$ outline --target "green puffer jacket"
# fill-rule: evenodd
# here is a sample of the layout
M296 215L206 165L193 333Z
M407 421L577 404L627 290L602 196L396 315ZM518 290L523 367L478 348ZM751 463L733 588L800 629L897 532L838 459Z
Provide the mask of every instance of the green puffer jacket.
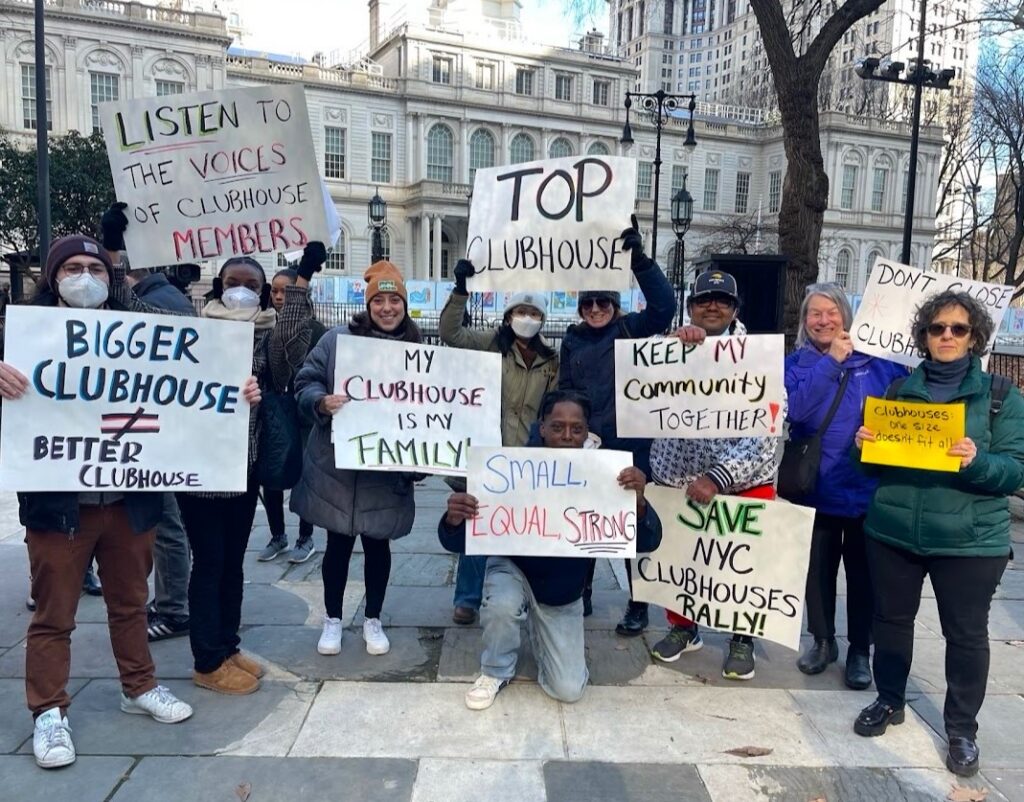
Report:
M863 466L880 477L880 483L867 514L865 529L868 535L889 545L922 555L981 556L1004 556L1010 552L1010 517L1007 496L1024 486L1024 399L1016 387L1012 387L999 413L990 419L990 398L991 376L983 372L978 358L974 357L957 393L949 403L966 402L966 435L976 443L977 455L968 467L956 473L949 473L883 466ZM918 367L900 387L896 397L902 400L931 402L925 382L923 368Z
M504 446L521 447L527 444L531 425L536 421L541 400L546 393L557 388L559 369L558 353L541 337L541 341L550 351L548 355L537 354L528 368L518 348L513 346L503 358L501 396L502 442ZM451 347L484 351L500 352L498 330L476 331L462 326L468 296L452 292L440 316L439 323L439 336L443 343Z

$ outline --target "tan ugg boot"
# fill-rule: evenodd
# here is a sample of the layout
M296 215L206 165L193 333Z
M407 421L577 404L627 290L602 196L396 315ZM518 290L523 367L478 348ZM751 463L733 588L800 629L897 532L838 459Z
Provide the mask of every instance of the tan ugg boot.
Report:
M249 674L258 679L262 678L265 673L265 669L263 665L257 661L239 652L227 658L226 662L230 663Z
M259 689L260 683L258 679L229 661L225 662L213 672L206 673L194 672L193 677L195 685L219 693L231 695L248 695Z

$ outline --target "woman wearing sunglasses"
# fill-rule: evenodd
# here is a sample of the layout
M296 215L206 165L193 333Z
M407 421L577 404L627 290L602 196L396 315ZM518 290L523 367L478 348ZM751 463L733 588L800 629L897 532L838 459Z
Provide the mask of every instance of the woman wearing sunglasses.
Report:
M947 768L956 774L969 777L978 771L977 716L984 700L989 666L988 616L991 600L1006 566L1010 550L1008 495L1024 486L1024 401L1015 387L999 393L992 389L998 378L982 372L981 359L993 330L993 322L982 304L964 292L943 291L918 307L913 326L915 343L924 361L890 395L903 401L966 405L966 436L953 443L947 453L960 459L959 471L952 473L903 468L869 466L881 480L866 517L868 563L874 584L874 675L879 698L858 715L853 728L862 736L881 736L889 725L903 723L906 685L911 665L915 621L925 575L930 577L946 646L945 667L947 689L943 717L948 740ZM876 438L874 432L862 426L854 437L857 447Z

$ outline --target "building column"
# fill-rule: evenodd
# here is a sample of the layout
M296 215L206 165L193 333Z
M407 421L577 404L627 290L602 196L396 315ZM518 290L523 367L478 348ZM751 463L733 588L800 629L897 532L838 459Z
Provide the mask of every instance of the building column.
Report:
M404 223L405 230L404 235L405 245L403 253L404 275L408 278L416 279L415 265L413 253L415 249L415 223L414 219L410 217L406 217Z
M441 256L442 234L442 216L438 214L433 217L433 269L431 279L436 281L441 279Z
M429 250L430 246L429 217L424 213L419 217L420 241L416 260L417 272L417 277L421 279L430 280L429 267Z

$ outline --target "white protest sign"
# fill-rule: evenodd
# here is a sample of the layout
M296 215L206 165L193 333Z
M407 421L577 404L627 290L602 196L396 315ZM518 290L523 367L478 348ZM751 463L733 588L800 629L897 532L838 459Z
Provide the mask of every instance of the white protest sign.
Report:
M706 438L731 438L781 435L784 411L784 335L738 335L706 339L701 345L683 343L675 336L615 341L615 385L617 432L621 437Z
M636 195L636 159L605 156L580 156L537 161L476 170L469 224L467 256L479 272L467 282L471 291L570 290L625 290L630 287L630 253L621 251L620 233L629 226Z
M8 306L4 360L28 377L29 389L21 399L4 402L0 438L0 489L23 491L187 491L244 492L247 480L249 406L242 397L242 386L252 372L253 324L176 316L59 308Z
M364 337L339 335L334 374L335 392L349 396L350 401L331 418L337 468L368 470L396 470L449 475L466 475L469 445L501 445L501 354L437 347Z
M629 452L563 448L481 448L474 446L470 451L470 469L467 477L468 493L479 501L479 516L466 522L466 553L515 556L588 557L606 556L631 558L636 556L636 493L621 487L616 480L620 472L634 463Z
M631 566L634 600L652 602L688 618L702 626L771 640L795 650L799 646L814 510L784 502L719 495L708 505L700 505L686 497L685 490L648 485L644 496L658 513L664 529L660 548L648 555L641 555Z
M133 268L299 250L310 240L328 242L329 232L303 88L300 83L108 102L99 107L117 199L127 204L126 246Z
M912 325L916 308L929 297L945 290L964 291L982 303L992 318L995 327L989 346L994 343L996 333L1013 296L1014 287L988 283L925 270L878 258L875 263L865 289L863 298L855 316L850 334L855 349L862 353L883 358L910 367L916 367L921 361L914 344ZM987 364L987 356L982 361Z

